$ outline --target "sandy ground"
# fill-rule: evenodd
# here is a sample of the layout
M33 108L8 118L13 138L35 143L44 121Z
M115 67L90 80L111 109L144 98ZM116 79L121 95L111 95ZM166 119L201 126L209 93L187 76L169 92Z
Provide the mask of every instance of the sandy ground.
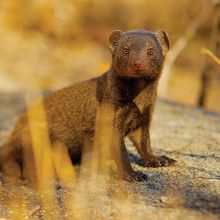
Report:
M169 220L178 219L220 219L220 116L200 109L181 105L162 100L159 100L157 104L151 131L152 145L155 153L170 156L179 162L170 167L156 168L145 168L139 165L139 157L130 142L126 142L130 153L130 158L135 169L143 171L148 177L147 181L143 183L129 183L122 181L115 181L105 182L105 177L99 175L95 184L93 180L87 181L82 181L73 188L65 186L57 191L57 195L60 204L70 203L64 209L62 205L57 209L52 206L48 212L52 216L56 213L58 217L47 217L46 219L141 219L165 219ZM1 187L0 194L0 217L7 218L18 219L15 213L21 213L25 206L25 212L20 219L36 219L41 206L35 192L23 183L1 176L1 182L5 187ZM1 142L3 141L12 127L18 114L24 107L24 103L23 96L18 94L12 95L0 94L0 134ZM46 197L51 198L49 191ZM97 188L93 186L97 184Z

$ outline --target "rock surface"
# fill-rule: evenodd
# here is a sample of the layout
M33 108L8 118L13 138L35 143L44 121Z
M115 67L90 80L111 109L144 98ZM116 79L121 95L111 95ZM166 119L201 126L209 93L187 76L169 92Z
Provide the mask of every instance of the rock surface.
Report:
M148 181L144 183L129 183L122 181L111 182L107 184L107 191L102 187L92 190L93 182L82 183L71 189L67 187L62 193L67 194L68 198L75 196L74 210L77 210L78 219L100 219L165 219L169 220L178 219L220 219L220 116L197 108L182 105L163 100L159 100L157 104L151 131L151 135L153 150L158 154L166 155L178 161L176 164L170 167L156 168L144 168L138 164L139 156L132 145L128 140L127 144L130 154L130 158L135 169L143 171L148 177ZM35 192L21 182L19 183L5 177L1 177L1 182L5 187L0 186L0 216L6 218L21 209L19 208L24 206L28 208L24 215L26 219L35 219L40 208L39 202L36 198ZM12 95L0 94L0 143L2 143L16 120L18 113L24 109L25 104L23 96L18 94ZM71 219L71 212L64 211L61 205L61 218ZM60 203L65 203L65 196L59 199ZM50 212L53 213L60 211L54 210L52 206ZM99 183L102 183L104 177L99 176L100 180ZM59 189L57 194L59 198Z

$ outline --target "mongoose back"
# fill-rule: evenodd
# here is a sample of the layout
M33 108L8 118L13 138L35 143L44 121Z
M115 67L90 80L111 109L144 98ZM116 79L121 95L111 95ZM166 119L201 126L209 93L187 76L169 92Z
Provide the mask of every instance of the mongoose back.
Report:
M145 30L133 30L124 32L117 30L111 33L109 39L109 45L112 56L112 63L108 71L100 76L83 82L78 83L52 93L43 99L47 120L50 141L52 145L58 142L64 144L67 148L72 160L73 161L81 156L83 147L84 137L93 137L94 133L95 120L97 107L103 100L108 102L111 105L115 112L114 124L113 128L119 136L117 147L121 153L115 162L122 172L122 178L128 180L142 180L140 173L134 171L129 162L127 153L124 142L124 138L128 136L137 149L142 159L145 166L151 166L155 167L164 166L168 166L176 161L165 156L157 156L153 154L151 149L149 129L157 93L157 87L166 54L169 48L169 41L167 35L164 31L159 31L155 33ZM31 148L31 140L27 112L24 112L20 117L9 139L1 149L0 154L1 167L3 173L10 173L11 166L18 166L17 174L29 179L22 171L24 160L23 149Z

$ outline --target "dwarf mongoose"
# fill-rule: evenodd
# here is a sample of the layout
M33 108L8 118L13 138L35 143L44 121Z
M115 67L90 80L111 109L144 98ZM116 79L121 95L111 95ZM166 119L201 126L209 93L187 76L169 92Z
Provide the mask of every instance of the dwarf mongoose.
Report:
M138 173L134 171L129 162L126 148L124 142L125 136L128 136L137 149L145 165L154 167L167 166L176 161L165 156L157 156L153 154L151 149L149 129L157 93L157 87L166 54L169 48L169 42L167 34L163 31L159 31L155 33L145 30L132 30L124 32L119 30L111 32L109 39L109 45L112 56L112 63L108 71L100 76L89 80L78 83L52 93L42 99L44 104L47 119L49 135L51 144L59 142L64 144L67 148L72 160L73 161L81 156L83 145L84 137L93 137L97 105L103 101L110 103L115 112L114 125L114 129L119 135L117 146L121 154L116 163L123 172L122 178L139 180L142 178ZM8 141L0 150L0 158L2 171L6 173L10 166L17 165L21 171L21 175L26 176L22 172L23 162L23 149L31 148L31 140L27 114L25 111L20 117Z

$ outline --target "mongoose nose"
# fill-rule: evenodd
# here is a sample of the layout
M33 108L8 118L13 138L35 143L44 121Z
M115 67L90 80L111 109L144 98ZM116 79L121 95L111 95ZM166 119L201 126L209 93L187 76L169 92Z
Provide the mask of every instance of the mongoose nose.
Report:
M136 59L138 60L135 60L133 64L136 69L141 69L142 68L144 64L142 60Z

